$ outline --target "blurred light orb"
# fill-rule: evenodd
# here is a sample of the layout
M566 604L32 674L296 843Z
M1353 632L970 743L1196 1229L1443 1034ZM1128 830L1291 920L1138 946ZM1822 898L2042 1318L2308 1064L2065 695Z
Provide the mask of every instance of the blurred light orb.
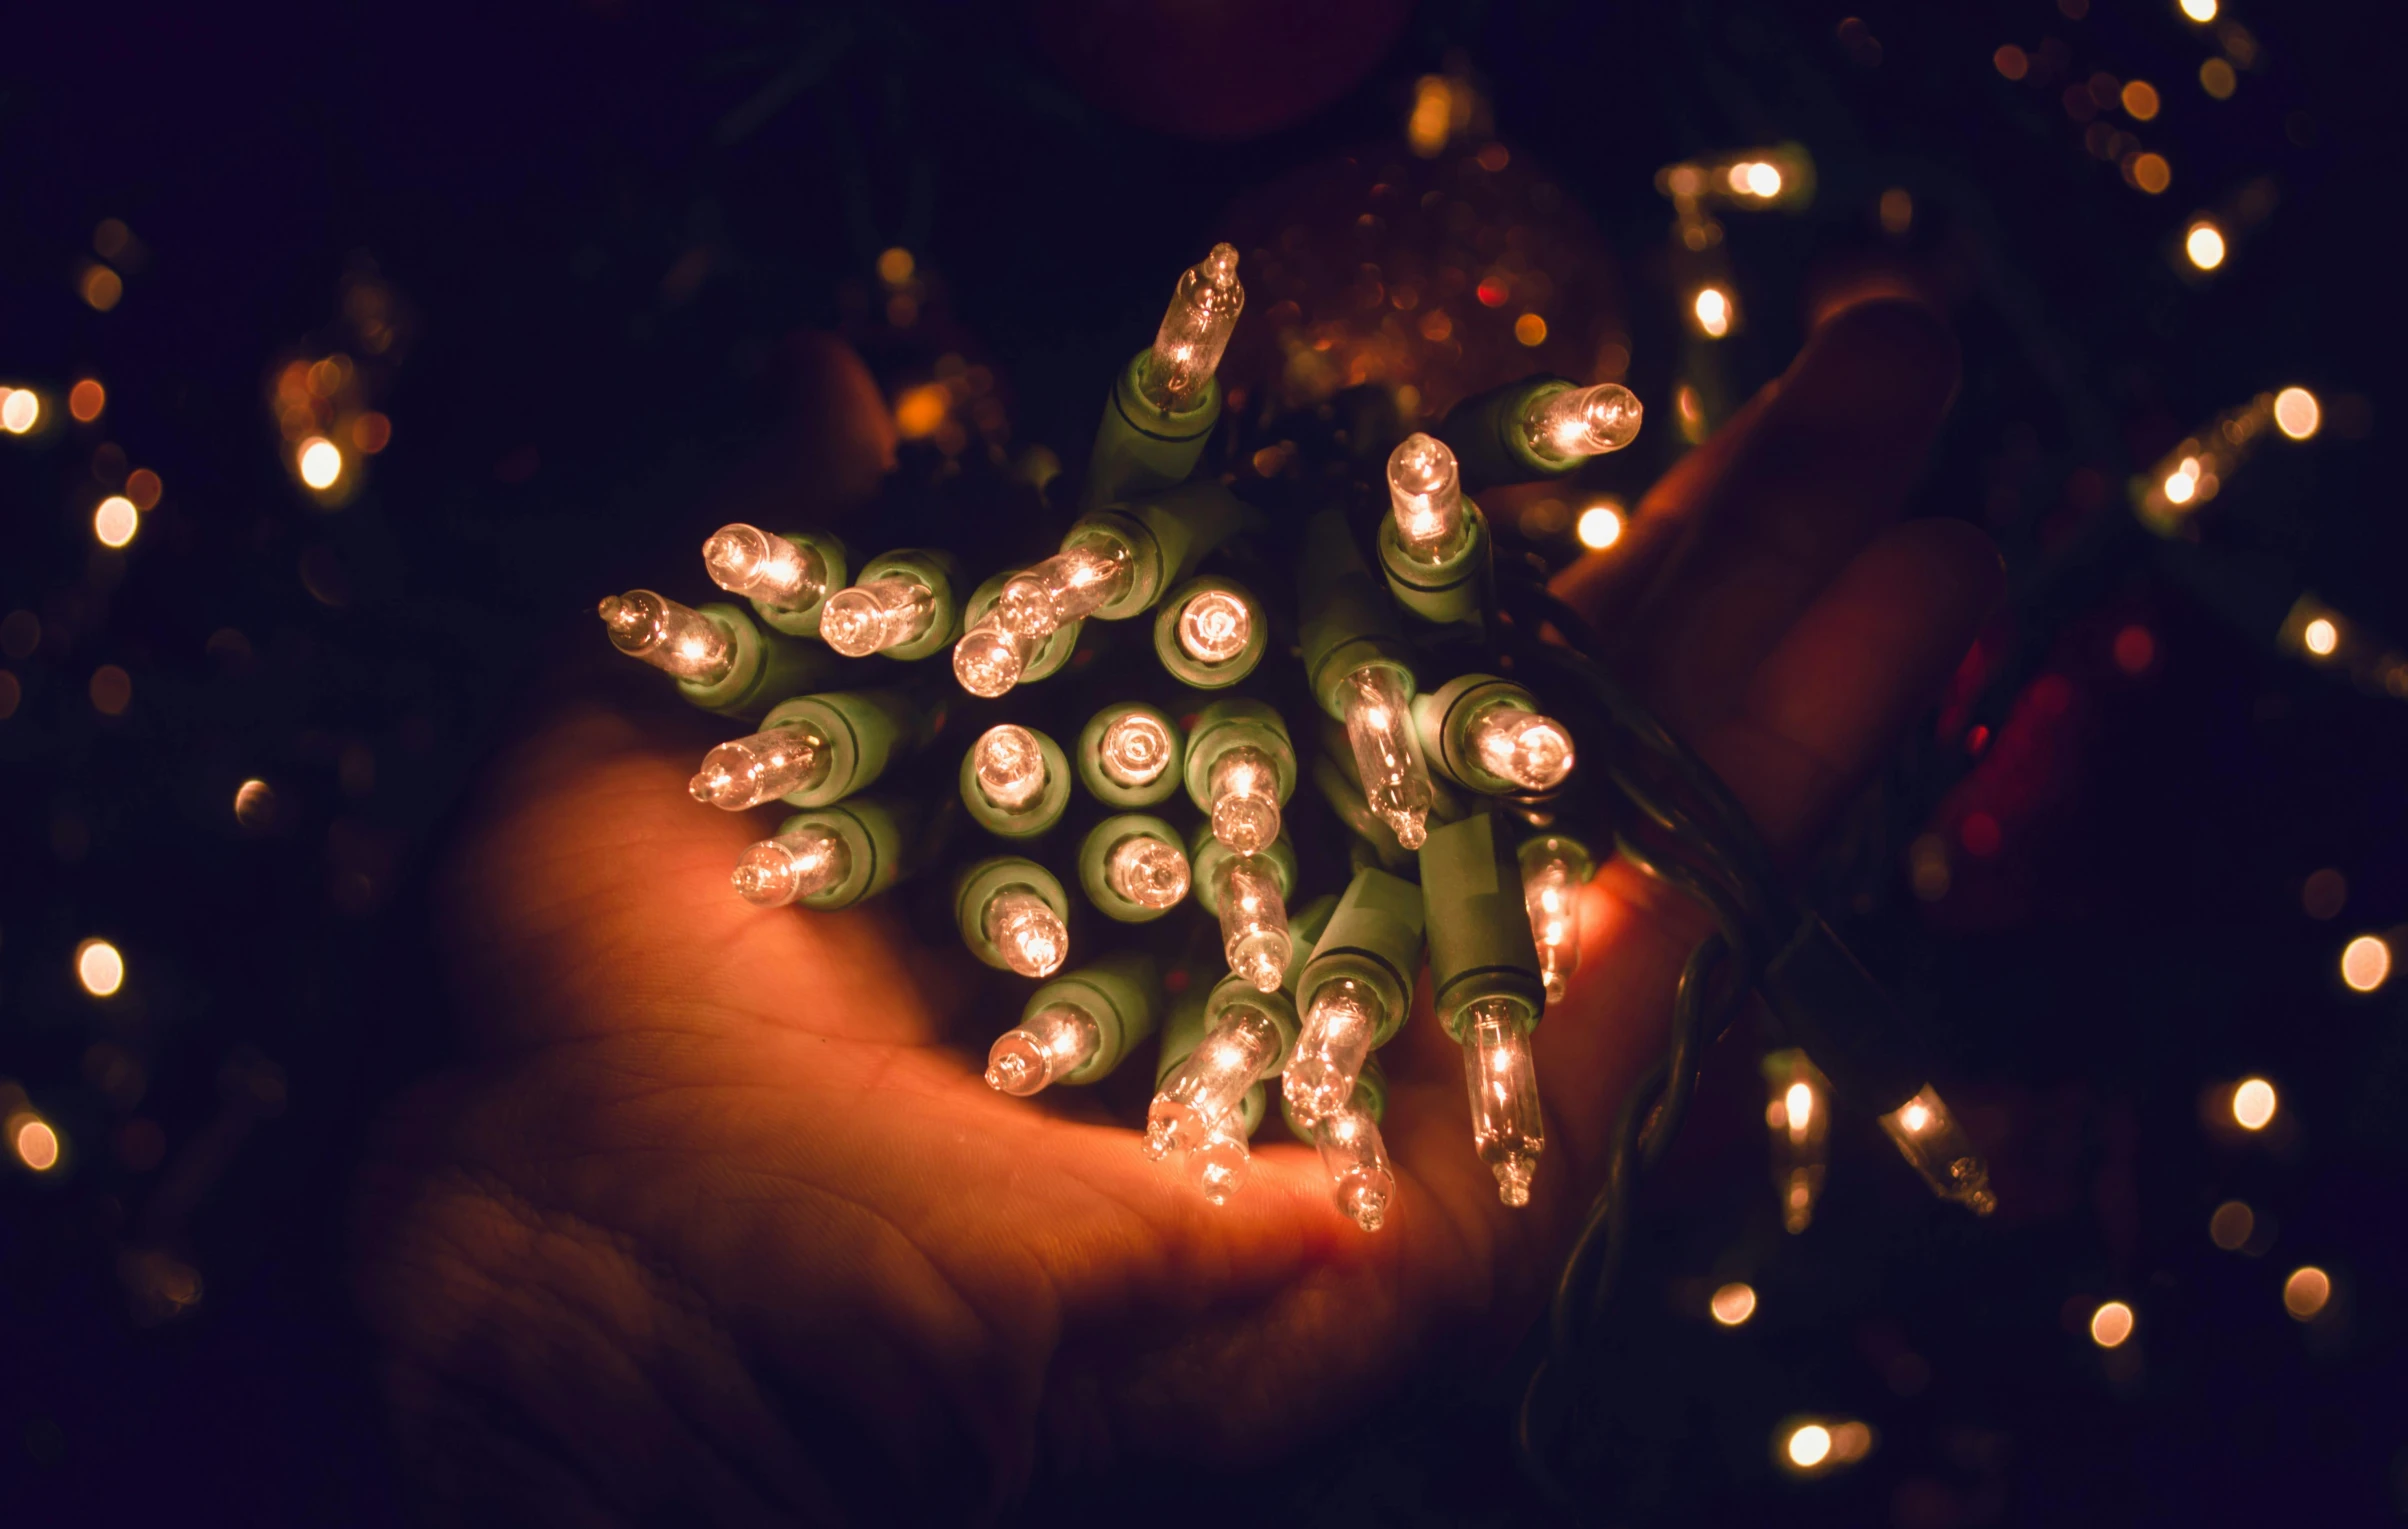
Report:
M2234 1119L2243 1129L2254 1132L2264 1129L2274 1117L2279 1102L2275 1087L2265 1079L2253 1077L2242 1081L2235 1089L2231 1106Z
M2220 230L2212 222L2202 221L2190 226L2185 239L2185 252L2192 265L2202 271L2214 270L2222 264L2226 255L2226 242Z
M2216 1247L2229 1252L2241 1250L2249 1241L2255 1229L2255 1216L2252 1208L2242 1201L2234 1200L2219 1205L2210 1218L2209 1234Z
M2391 971L2391 954L2387 942L2378 936L2370 934L2356 937L2346 944L2340 958L2341 975L2346 985L2355 992L2370 993L2382 986Z
M113 549L123 548L133 540L139 529L139 514L131 500L121 495L112 495L101 502L95 511L93 523L95 537L103 546Z
M85 378L75 383L69 392L69 412L74 419L82 423L90 423L98 419L105 408L106 398L105 388L97 379Z
M2303 1266L2292 1273L2286 1280L2282 1292L2285 1309L2294 1319L2303 1322L2311 1320L2325 1308L2331 1296L2331 1281L2326 1272L2316 1266Z
M263 779L251 778L243 781L234 796L233 809L239 825L247 829L261 829L272 825L276 803L274 791Z
M13 435L23 435L31 431L39 421L41 410L40 394L29 388L17 388L0 391L0 428Z
M2318 617L2308 622L2302 630L2302 643L2309 652L2319 657L2331 656L2338 647L2338 628L2330 618Z
M2304 441L2313 437L2321 426L2321 406L2315 395L2305 387L2291 386L2278 391L2274 401L2273 412L2276 425L2287 438L2297 441Z
M1732 312L1729 296L1720 289L1710 286L1699 290L1693 301L1693 310L1700 328L1708 337L1720 338L1728 334L1731 327Z
M1791 1463L1799 1469L1812 1469L1822 1464L1832 1451L1832 1436L1830 1430L1819 1424L1807 1424L1797 1428L1790 1434L1786 1444L1786 1453Z
M119 950L105 939L89 938L79 944L75 956L75 967L79 981L88 993L96 997L109 997L118 992L122 986L126 972L125 963Z
M1743 1282L1726 1283L1714 1291L1710 1299L1709 1306L1712 1317L1717 1323L1726 1327L1736 1327L1746 1322L1755 1313L1758 1298L1752 1287Z
M37 1172L47 1171L58 1163L60 1152L60 1143L56 1131L47 1123L37 1118L20 1118L13 1134L13 1146L21 1161L30 1169Z
M1576 536L1583 547L1599 552L1611 547L1619 541L1625 529L1624 519L1618 508L1610 504L1600 503L1583 510L1576 523Z
M2093 1313L2089 1326L2090 1335L2094 1343L2102 1349L2113 1349L2123 1344L2132 1334L2135 1324L2135 1314L2129 1305L2120 1301L2109 1301L2099 1306Z
M2179 0L2181 12L2194 23L2204 24L2213 21L2218 13L2218 0Z
M341 449L332 442L322 437L312 437L303 442L297 457L297 467L303 482L312 490L324 490L333 486L341 475L344 465Z

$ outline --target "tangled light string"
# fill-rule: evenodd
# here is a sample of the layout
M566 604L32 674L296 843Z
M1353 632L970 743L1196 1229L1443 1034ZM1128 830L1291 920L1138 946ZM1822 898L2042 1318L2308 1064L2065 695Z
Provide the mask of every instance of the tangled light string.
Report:
M1310 514L1275 514L1198 469L1223 411L1216 367L1244 304L1234 248L1223 244L1182 276L1156 339L1116 379L1090 458L1078 517L1051 556L970 587L948 549L893 549L857 567L834 536L727 525L703 545L709 577L751 604L689 607L642 589L601 602L612 643L675 677L691 701L760 725L709 752L690 784L697 802L738 811L779 799L800 811L738 858L734 890L760 907L848 907L935 863L959 817L995 842L954 871L949 908L960 939L984 963L1038 984L990 1054L986 1082L1012 1096L1101 1080L1160 1031L1144 1148L1222 1204L1240 1187L1273 1077L1290 1127L1317 1146L1339 1210L1376 1232L1396 1190L1380 1127L1387 1092L1375 1055L1403 1026L1426 963L1438 1020L1463 1050L1473 1145L1508 1205L1525 1205L1546 1143L1530 1036L1579 962L1578 889L1595 871L1592 838L1701 903L1716 927L1691 953L1673 1004L1669 1054L1624 1104L1605 1183L1561 1276L1550 1324L1557 1368L1590 1341L1619 1256L1636 1174L1660 1158L1694 1092L1699 1057L1749 991L1760 992L1797 1047L1777 1057L1785 1218L1802 1227L1820 1185L1829 1096L1872 1111L1937 1193L1987 1212L1987 1171L1924 1074L1881 991L1820 921L1785 892L1754 832L1719 780L1592 661L1585 624L1537 581L1500 572L1474 489L1559 476L1636 438L1642 408L1627 388L1535 376L1464 401L1432 432L1345 444ZM1129 699L1094 710L1069 746L1021 720L996 721L969 741L948 792L873 791L893 766L930 751L967 695L998 699L1092 660L1115 624L1151 615L1154 701ZM1339 838L1350 875L1320 896L1304 885L1298 830L1312 849ZM1177 955L1181 928L1160 923L1190 901L1211 918L1217 956ZM1275 603L1233 571L1285 565L1296 571L1294 603ZM1291 798L1308 775L1331 811L1299 815ZM1273 646L1301 654L1301 670L1261 669ZM1584 791L1573 789L1581 756L1605 760ZM1186 828L1163 815L1183 793L1194 815Z

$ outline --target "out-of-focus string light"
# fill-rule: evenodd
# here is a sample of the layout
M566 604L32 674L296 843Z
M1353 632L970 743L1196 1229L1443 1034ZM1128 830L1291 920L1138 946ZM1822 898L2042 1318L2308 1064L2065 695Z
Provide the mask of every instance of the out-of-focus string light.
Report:
M2221 1203L2211 1215L2209 1229L2210 1240L2219 1248L2226 1251L2242 1251L2250 1241L2255 1228L2255 1214L2249 1205L2238 1200Z
M2392 957L2388 943L2380 936L2369 934L2356 937L2346 944L2340 956L2340 970L2344 982L2352 991L2370 993L2381 987L2391 973Z
M2243 1130L2253 1132L2262 1131L2271 1123L2278 1109L2278 1093L2271 1083L2259 1076L2242 1080L2234 1089L2231 1104L2232 1118Z
M2310 1322L2325 1309L2332 1292L2332 1281L2323 1269L2310 1265L2295 1270L2287 1277L2282 1290L2283 1304L2289 1315L2299 1322Z
M1691 304L1693 318L1699 331L1709 338L1722 338L1730 333L1735 318L1735 307L1728 293L1717 285L1700 288L1694 295Z
M2262 393L2246 403L2222 413L2171 449L2134 487L2135 510L2142 522L2161 535L2176 535L2187 520L2212 499L2249 458L2270 430L2281 431L2275 393Z
M1826 1177L1831 1116L1829 1083L1802 1049L1790 1048L1767 1055L1762 1067L1769 1094L1765 1117L1771 1141L1773 1177L1786 1232L1801 1234L1810 1226Z
M2095 1308L2088 1325L2089 1336L2099 1348L2113 1350L2130 1339L2136 1324L2135 1312L2126 1302L2111 1300Z
M2190 263L2200 271L2213 271L2223 264L2226 254L2226 241L2220 229L2212 221L2202 220L2192 224L2186 232L2184 243L2185 254Z
M27 1168L38 1173L48 1171L56 1166L61 1156L61 1142L56 1130L47 1122L28 1111L13 1117L6 1123L10 1144L20 1162Z
M112 997L121 989L126 975L126 964L118 948L103 938L88 938L77 946L74 964L78 980L87 993L95 997Z
M92 423L99 419L104 410L106 402L106 389L97 379L85 378L76 382L69 391L68 406L70 416L80 423Z
M1709 1301L1709 1310L1714 1322L1725 1327L1737 1327L1748 1321L1755 1312L1758 1302L1755 1290L1745 1282L1731 1282L1716 1288Z
M2222 58L2210 58L2200 65L2198 76L2202 90L2213 99L2220 101L2229 99L2237 90L2237 74L2231 63Z
M1903 1155L1940 1197L1960 1202L1981 1216L1996 1209L1996 1197L1989 1184L1987 1168L1936 1091L1928 1084L1909 1101L1879 1119Z
M0 388L0 429L12 435L25 436L34 429L42 415L42 397L34 388Z
M1614 546L1621 538L1625 529L1625 518L1619 507L1611 502L1598 502L1587 507L1579 514L1574 533L1582 546L1593 551L1602 551Z
M94 514L93 525L95 538L104 546L113 549L122 549L133 540L140 528L140 517L132 501L121 495L113 495L101 501Z
M322 491L331 489L342 476L345 464L342 451L334 442L323 437L310 437L301 443L296 454L296 468L304 484L312 490Z
M2179 9L2184 16L2195 23L2204 25L2215 20L2219 10L2218 0L2179 0Z
M2295 441L2304 441L2313 437L2320 427L2322 416L2321 406L2315 394L2305 387L2291 386L2282 389L2275 396L2272 408L2277 428L2288 438Z

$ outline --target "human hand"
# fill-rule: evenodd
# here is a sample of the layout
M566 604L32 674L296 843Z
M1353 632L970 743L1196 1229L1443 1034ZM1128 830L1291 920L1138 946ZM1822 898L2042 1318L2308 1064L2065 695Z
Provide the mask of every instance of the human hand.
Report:
M767 821L697 809L680 788L709 735L699 720L659 723L588 705L546 725L496 767L440 888L443 955L471 1055L394 1111L362 1182L358 1287L383 1343L405 1451L428 1494L455 1514L523 1523L889 1521L981 1516L1045 1473L1161 1455L1249 1463L1349 1417L1417 1367L1491 1359L1533 1315L1602 1169L1615 1106L1656 1052L1697 915L1624 866L1608 866L1585 892L1581 968L1535 1040L1549 1142L1529 1208L1506 1210L1466 1134L1459 1051L1424 1012L1385 1051L1398 1190L1383 1231L1368 1237L1333 1209L1311 1148L1264 1144L1244 1194L1217 1210L1087 1101L1016 1101L982 1083L983 1045L1017 1016L968 1014L961 953L914 950L887 909L763 913L728 894L727 869ZM1622 545L1567 572L1560 592L1614 635L1615 668L1729 783L1780 857L1798 859L1960 657L1998 589L1998 560L1979 533L1953 521L1892 524L1955 384L1954 344L1923 309L1879 301L1830 317L1789 372L1648 496Z

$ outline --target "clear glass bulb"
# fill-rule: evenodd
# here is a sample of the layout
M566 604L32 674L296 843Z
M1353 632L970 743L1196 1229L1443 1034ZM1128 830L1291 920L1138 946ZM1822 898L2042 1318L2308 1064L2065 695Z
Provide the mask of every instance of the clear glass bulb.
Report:
M724 743L708 751L688 786L694 800L735 812L823 783L833 765L825 739L809 726L778 727Z
M735 644L727 632L702 613L641 588L602 600L597 608L613 646L681 680L703 685L717 684L731 672L736 660Z
M1068 954L1068 932L1060 916L1041 898L1025 887L1006 887L991 896L982 914L981 926L988 943L994 947L1012 971L1026 977L1045 977L1059 969Z
M1580 954L1579 885L1568 856L1558 853L1539 853L1525 861L1524 880L1525 900L1548 1002L1559 1002L1567 992L1569 978L1578 970Z
M1472 718L1467 731L1472 755L1484 771L1525 791L1546 791L1561 785L1574 767L1574 743L1566 727L1553 719L1503 702L1485 707Z
M1170 731L1158 717L1144 711L1130 711L1113 721L1103 730L1098 750L1101 773L1118 786L1134 789L1152 785L1172 763L1173 741Z
M1830 1114L1827 1083L1802 1050L1792 1048L1766 1057L1765 1070L1769 1091L1766 1120L1771 1140L1774 1182L1780 1197L1785 1230L1795 1235L1808 1229L1826 1176Z
M1174 906L1188 895L1192 870L1182 849L1150 835L1133 834L1116 842L1106 854L1106 881L1115 894L1143 908L1160 911Z
M1321 1115L1311 1134L1338 1208L1367 1233L1379 1231L1395 1192L1395 1178L1378 1123L1367 1113L1350 1105Z
M1434 796L1402 690L1393 670L1383 664L1370 664L1349 674L1343 683L1344 724L1368 805L1408 850L1418 849L1426 838L1426 824Z
M1256 617L1249 602L1231 591L1214 589L1198 593L1186 602L1176 624L1177 639L1183 652L1199 663L1220 664L1240 656L1252 639Z
M1038 565L1010 577L1001 589L991 615L1004 629L1032 641L1040 641L1071 621L1082 620L1126 594L1135 576L1135 561L1130 549L1115 537L1084 536Z
M760 907L782 907L841 884L852 871L852 854L843 837L822 827L808 827L754 843L741 854L731 878L735 891L748 902Z
M1469 521L1463 507L1458 463L1452 450L1432 435L1416 433L1397 446L1388 460L1387 473L1392 509L1400 544L1408 556L1426 564L1439 564L1460 553L1469 533Z
M869 583L846 588L830 598L821 616L821 636L831 650L848 657L862 657L909 643L926 635L935 615L936 595L923 581L906 575L887 575Z
M1251 1156L1240 1111L1234 1110L1213 1125L1200 1142L1187 1152L1187 1169L1206 1201L1215 1206L1225 1205L1246 1180L1251 1166Z
M1929 1083L1906 1104L1879 1119L1903 1155L1940 1197L1962 1203L1980 1215L1987 1215L1996 1208L1996 1197L1989 1184L1986 1166L1935 1089Z
M1175 413L1187 408L1216 370L1243 305L1244 291L1236 276L1239 254L1231 244L1217 243L1202 261L1182 274L1154 342L1139 372L1139 392L1158 409Z
M1038 644L1007 631L990 617L972 625L957 642L953 651L953 666L959 683L971 694L986 698L1000 697L1016 686L1035 654Z
M1213 763L1209 778L1212 829L1216 839L1238 855L1253 855L1267 848L1279 835L1282 819L1277 793L1277 771L1273 760L1261 750L1245 744L1224 750Z
M826 567L817 553L801 544L739 522L722 527L703 543L702 553L707 573L720 588L776 608L805 608L826 594Z
M1225 861L1220 871L1219 918L1229 969L1261 992L1271 993L1279 988L1293 948L1284 901L1272 866L1258 855L1232 856Z
M1296 1047L1282 1075L1283 1095L1301 1121L1314 1122L1350 1103L1385 1012L1373 989L1352 979L1340 979L1322 984L1302 1022Z
M1055 1003L1039 1011L1019 1027L999 1037L992 1046L984 1081L1000 1092L1021 1097L1032 1096L1093 1058L1101 1044L1101 1031L1096 1019L1075 1004Z
M1165 1077L1149 1108L1145 1147L1148 1157L1160 1162L1171 1151L1186 1151L1201 1143L1216 1123L1235 1115L1246 1094L1277 1055L1280 1039L1272 1020L1255 1007L1235 1004L1200 1044Z
M1544 1130L1528 1034L1509 1000L1489 999L1473 1004L1465 1020L1462 1041L1475 1148L1498 1180L1501 1200L1510 1207L1527 1205L1538 1159L1544 1148Z
M1048 787L1048 767L1037 736L1028 729L1014 724L999 724L982 735L974 746L973 774L981 794L990 806L1002 812L1019 812L1037 801Z
M1579 461L1628 447L1640 431L1643 408L1630 389L1611 382L1591 386L1562 389L1539 398L1528 407L1522 419L1524 439L1536 455L1561 463Z

